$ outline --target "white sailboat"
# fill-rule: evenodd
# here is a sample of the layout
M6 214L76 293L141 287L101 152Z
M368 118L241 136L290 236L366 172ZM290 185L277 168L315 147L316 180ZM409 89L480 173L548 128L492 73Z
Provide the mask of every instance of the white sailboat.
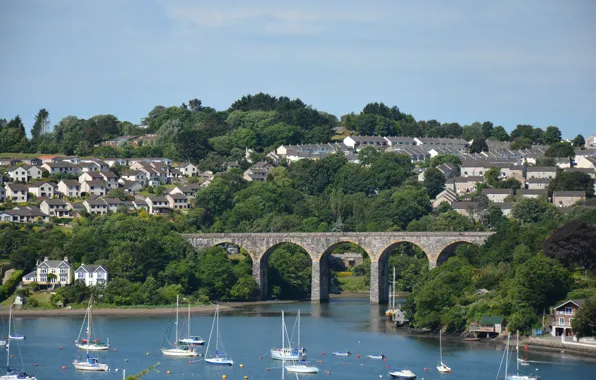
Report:
M92 318L93 296L91 296L89 303L78 338L75 341L75 346L80 349L84 350L93 351L104 351L109 349L109 338L105 343L97 339L94 339L93 332ZM87 332L86 330L87 338L85 339L81 339L85 326L85 322L87 322Z
M508 369L507 362L506 365L506 374L505 376L506 380L539 380L540 378L539 376L525 375L520 375L519 372L520 359L519 358L519 331L517 331L516 334L516 374L514 375L508 375L507 371ZM508 338L507 349L508 351L509 343L509 335Z
M297 324L298 330L297 347L292 348L292 347L273 348L270 352L272 359L279 360L290 360L292 361L305 360L306 356L306 350L300 346L300 310L298 310L297 319Z
M196 345L202 346L206 342L199 336L192 336L191 333L191 320L190 303L188 306L187 334L187 336L178 340L178 343L185 345L195 346Z
M9 318L8 335L9 341L12 340L24 340L25 338L25 336L12 331L10 331L14 329L14 326L11 326L11 321ZM12 315L12 305L10 308L10 315Z
M293 373L314 374L318 373L319 369L315 366L312 365L308 362L304 360L293 360L293 364L288 365L284 366L287 371ZM283 312L282 313L282 331L285 331L285 322ZM283 349L283 342L282 347ZM283 337L283 332L282 335Z
M387 316L391 318L396 312L396 302L395 304L396 297L395 293L396 289L396 277L395 266L393 269L393 280L391 285L390 302L390 306L388 310L386 310L386 316Z
M228 359L227 354L223 346L223 341L221 345L222 351L220 351L219 317L219 305L217 305L211 330L209 337L207 348L205 354L205 362L210 364L219 365L227 365L231 366L234 363L232 359ZM208 356L209 346L210 348L214 327L216 331L215 338L215 357Z
M73 362L74 369L85 371L104 372L109 370L109 366L105 363L102 363L98 357L94 356L89 353L91 345L87 345L86 352L86 356L82 358L80 357L76 358ZM92 307L92 295L91 297L88 309L87 328L87 337L86 342L92 342L92 315L91 311ZM79 336L80 339L80 333Z
M174 342L169 348L163 347L161 349L162 353L166 356L179 357L194 357L198 356L197 351L191 345L180 343L179 340L179 296L177 296L176 307L176 317L174 325L175 331L175 338ZM189 322L190 325L190 319Z
M437 370L442 373L449 373L451 372L451 368L444 364L442 360L442 330L440 330L440 364L441 365L437 366Z
M7 349L7 373L4 375L0 375L0 380L37 380L35 376L22 371L14 370L16 369L11 368L10 364L10 360L11 356L10 351L11 344L10 342L6 345ZM10 307L9 314L9 333L11 328L12 316L12 307ZM16 341L15 344L19 344Z

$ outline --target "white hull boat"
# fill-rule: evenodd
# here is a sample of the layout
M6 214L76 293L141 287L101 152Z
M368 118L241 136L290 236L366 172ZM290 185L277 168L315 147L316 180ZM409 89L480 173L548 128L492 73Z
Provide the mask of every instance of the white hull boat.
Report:
M11 372L4 375L0 376L0 380L38 380L32 375L30 375L25 372Z
M282 360L295 361L303 360L305 355L303 355L301 350L295 349L283 348L285 349L271 349L270 353L272 359L278 360Z
M519 365L529 365L528 361L523 359L519 359L519 331L516 334L516 375L508 375L508 367L506 364L506 373L505 380L539 380L540 378L539 376L527 375L519 375ZM509 346L509 335L508 337L507 349Z
M76 347L82 350L95 351L105 351L109 349L109 344L99 343L89 343L91 344L83 343L75 343Z
M85 371L102 372L106 372L109 368L107 364L99 362L99 359L88 354L86 358L78 359L73 361L73 366L78 370Z
M190 345L197 345L201 346L204 345L205 341L201 339L201 338L197 336L194 336L192 337L180 339L178 342L181 344Z
M233 360L221 357L217 357L213 358L205 358L205 362L206 362L213 365L224 365L231 366L234 364Z
M416 379L416 375L411 371L406 369L402 370L393 372L389 372L390 377L393 379L411 380Z
M9 339L14 340L24 340L26 337L22 335L14 334L10 334L9 337Z
M338 356L347 357L351 355L352 354L348 351L344 351L346 352L335 352L331 353L335 356Z
M195 357L199 355L194 349L173 348L171 349L162 349L161 351L165 356L178 357Z
M381 354L382 355L367 355L367 358L372 359L379 360L383 360L387 358L385 356Z
M288 372L294 373L315 374L319 372L319 369L306 363L302 363L304 364L300 364L286 365L285 368Z
M442 360L442 330L440 330L440 364L441 365L437 366L437 370L441 373L449 373L451 372L451 368L444 364Z

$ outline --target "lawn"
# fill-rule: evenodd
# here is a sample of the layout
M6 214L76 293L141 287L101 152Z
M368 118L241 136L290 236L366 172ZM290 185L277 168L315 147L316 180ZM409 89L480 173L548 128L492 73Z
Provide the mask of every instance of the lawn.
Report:
M36 153L0 153L0 158L15 158L19 159L22 158L36 158L40 155Z
M370 288L369 284L370 280L368 276L353 276L349 277L337 277L342 292L368 292Z

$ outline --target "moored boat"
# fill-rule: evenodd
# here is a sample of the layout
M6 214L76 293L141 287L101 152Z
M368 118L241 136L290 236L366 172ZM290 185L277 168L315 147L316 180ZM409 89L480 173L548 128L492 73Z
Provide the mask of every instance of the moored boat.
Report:
M396 379L411 380L416 379L416 376L411 370L405 369L399 371L389 372L389 374L392 379Z
M226 365L230 366L234 364L233 360L228 358L226 351L220 351L219 348L221 346L223 350L223 341L220 343L221 338L219 332L219 305L217 305L211 330L209 337L208 344L206 349L204 361L209 364L218 365ZM216 330L215 337L215 357L208 356L209 348L212 341L212 337L214 329Z
M335 356L340 356L347 357L351 355L351 352L347 351L342 351L340 352L333 352L332 354Z
M18 370L11 368L10 363L10 358L12 357L10 348L12 344L11 344L10 342L6 344L7 350L6 349L7 357L7 363L6 361L7 369L7 373L4 375L0 375L0 380L38 380L35 376L26 372ZM11 328L12 316L12 306L9 311L9 332ZM14 342L13 344L18 344L18 342Z
M367 358L371 359L380 360L385 360L386 358L386 356L382 354L378 355L367 355Z
M177 296L176 307L176 315L174 323L175 333L175 339L173 343L169 342L167 338L168 333L166 335L164 344L161 349L162 354L166 356L175 357L195 357L199 355L195 348L188 344L180 343L179 338L179 332L178 328L179 324L179 296Z
M100 362L99 358L91 355L87 354L85 358L78 358L73 361L73 364L76 370L88 371L103 372L108 371L109 368L107 364Z
M77 357L73 362L73 366L78 370L85 371L104 372L109 370L109 366L106 364L101 362L98 357L90 355L89 352L96 342L93 341L92 336L93 332L92 315L93 296L91 296L88 307L79 336L76 342L76 346L79 347L78 340L79 342L86 320L87 324L86 333L87 335L85 340L86 342L84 346L86 351L86 358Z

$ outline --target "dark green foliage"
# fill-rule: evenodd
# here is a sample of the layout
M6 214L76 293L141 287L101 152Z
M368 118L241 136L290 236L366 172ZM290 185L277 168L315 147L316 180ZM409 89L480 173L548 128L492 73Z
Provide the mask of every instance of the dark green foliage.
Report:
M572 144L565 142L556 142L549 146L545 153L545 157L569 157L573 158L575 156L575 152Z
M544 133L543 138L545 143L550 145L552 144L559 143L561 140L561 132L559 128L554 126L549 126Z
M596 297L591 297L593 298L586 299L584 305L580 308L575 316L571 321L571 325L574 332L578 338L588 337L596 335Z
M588 174L579 172L569 172L559 171L553 181L549 185L548 189L550 196L555 191L584 191L588 197L594 196L594 181Z
M274 249L268 258L269 265L268 270L269 286L268 293L275 299L305 299L310 295L312 274L311 267L311 262L307 253L301 248L297 246L289 244L284 244Z
M469 149L471 154L472 153L476 153L487 152L489 149L485 139L481 137L473 140L472 144L471 144Z
M11 295L19 284L24 273L22 270L17 270L5 281L3 285L0 285L0 302L3 301Z
M500 141L509 141L509 135L506 131L502 126L498 126L493 129L492 137Z
M585 141L584 137L580 134L578 134L573 140L573 146L576 147L581 147L585 145Z
M544 243L543 248L544 254L558 260L569 268L577 265L584 269L592 269L596 268L596 227L589 226L585 221L579 220L575 220L565 224L553 232Z
M434 198L440 193L444 190L445 184L445 177L442 172L435 168L428 168L424 173L424 180L423 184L429 194L431 198Z

